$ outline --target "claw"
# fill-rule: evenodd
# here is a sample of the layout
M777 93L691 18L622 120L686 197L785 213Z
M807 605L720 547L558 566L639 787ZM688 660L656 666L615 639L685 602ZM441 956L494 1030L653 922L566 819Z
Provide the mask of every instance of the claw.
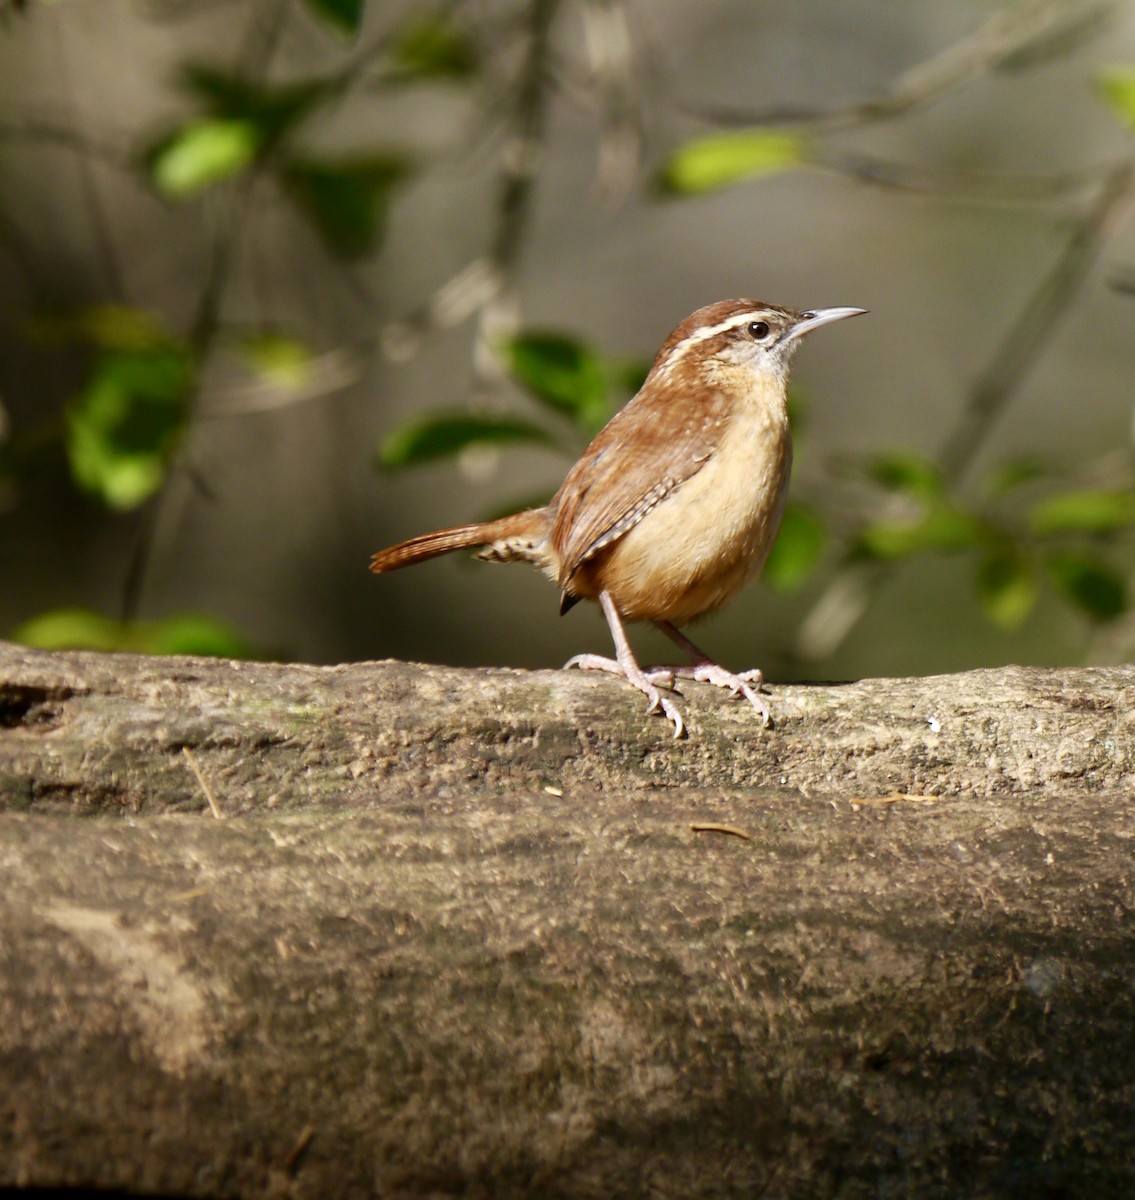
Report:
M731 696L743 696L758 714L764 727L768 726L770 718L768 706L758 691L763 678L759 670L751 671L737 675L711 661L693 665L691 675L694 680L728 688ZM750 686L751 681L756 683L756 688Z
M672 702L662 696L657 689L653 688L647 694L650 703L647 710L648 715L661 711L674 726L673 738L677 739L684 735L685 729L684 722L678 709Z
M757 713L764 727L768 727L770 716L768 706L759 693L764 681L763 673L758 668L737 674L730 672L713 661L670 622L656 620L655 625L693 659L691 666L674 668L675 675L728 688L732 697L743 696Z
M606 593L600 593L599 600L607 619L615 642L617 659L586 653L573 656L565 665L565 669L574 667L585 670L599 670L621 676L646 696L648 701L647 714L661 713L672 723L674 739L682 737L686 732L684 722L677 707L658 690L658 685L673 687L676 672L669 668L643 670L633 655L614 604Z

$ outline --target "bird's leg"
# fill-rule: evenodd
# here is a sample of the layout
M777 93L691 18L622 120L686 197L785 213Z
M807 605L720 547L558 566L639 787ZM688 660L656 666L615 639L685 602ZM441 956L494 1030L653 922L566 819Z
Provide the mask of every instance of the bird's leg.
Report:
M649 701L648 712L662 711L674 726L674 738L682 737L685 729L681 714L673 703L660 693L656 684L663 683L669 686L674 682L674 671L669 668L645 671L639 666L625 633L621 618L608 592L600 591L598 599L608 623L615 646L616 657L612 659L592 654L576 655L565 664L565 669L572 667L588 670L602 670L622 676L632 685L644 693Z
M733 695L741 695L750 703L760 717L763 725L768 725L770 715L767 704L759 693L763 682L763 676L759 668L735 675L715 662L672 624L666 621L654 621L655 625L682 649L692 660L690 665L670 668L675 675L718 686L729 688Z

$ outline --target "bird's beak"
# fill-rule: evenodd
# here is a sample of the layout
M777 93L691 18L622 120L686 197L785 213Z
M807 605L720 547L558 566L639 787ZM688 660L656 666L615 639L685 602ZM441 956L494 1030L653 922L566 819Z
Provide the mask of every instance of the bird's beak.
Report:
M802 313L799 320L787 329L781 340L788 341L799 339L819 327L846 318L864 314L868 311L860 308L848 307L835 307L831 308L812 310Z

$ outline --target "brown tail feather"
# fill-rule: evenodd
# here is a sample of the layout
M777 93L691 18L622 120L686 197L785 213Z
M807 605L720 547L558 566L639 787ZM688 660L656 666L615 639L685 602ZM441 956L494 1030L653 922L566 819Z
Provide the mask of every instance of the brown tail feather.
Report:
M532 557L527 551L547 537L550 527L550 517L545 509L534 509L504 517L495 521L466 525L435 531L414 537L373 554L369 568L376 573L393 571L431 558L458 550L491 545L497 551L491 557L503 559Z

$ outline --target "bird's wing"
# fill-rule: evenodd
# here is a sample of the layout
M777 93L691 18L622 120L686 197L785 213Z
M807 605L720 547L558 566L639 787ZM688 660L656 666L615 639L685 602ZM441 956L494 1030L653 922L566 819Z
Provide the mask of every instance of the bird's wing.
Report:
M560 560L560 585L566 589L573 575L585 561L626 533L678 487L700 469L719 445L727 416L724 398L715 392L694 397L676 387L671 396L660 396L657 381L647 404L641 403L641 391L602 429L569 474L551 504L555 512L552 539Z

